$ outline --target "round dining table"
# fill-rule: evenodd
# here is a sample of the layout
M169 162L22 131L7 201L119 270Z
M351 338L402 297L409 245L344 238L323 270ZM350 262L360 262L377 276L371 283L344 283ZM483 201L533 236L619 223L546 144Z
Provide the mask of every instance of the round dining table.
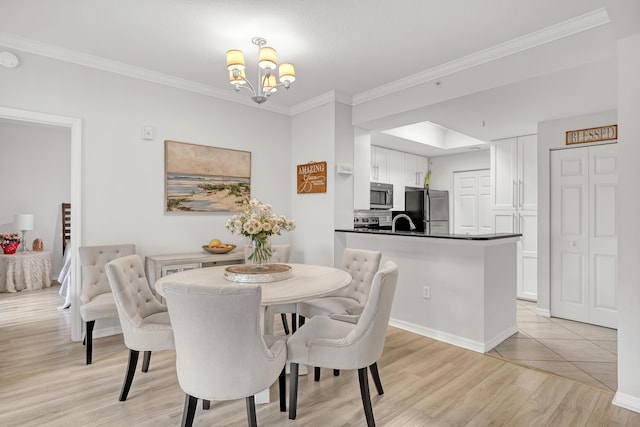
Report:
M353 280L349 273L341 269L325 266L302 264L287 264L291 269L292 277L279 281L256 283L262 287L261 305L265 307L270 305L294 303L328 295L348 285ZM173 282L202 285L243 284L225 279L225 271L228 266L215 266L185 271L166 276L156 281L155 288L160 295L164 297L163 284Z
M287 279L269 282L255 283L261 286L262 290L261 305L261 324L264 331L264 316L268 305L294 303L328 295L348 285L352 280L352 276L347 272L341 269L326 266L286 263L291 269L292 276ZM223 265L179 272L164 277L156 281L155 288L159 295L164 296L163 284L168 283L177 283L203 285L243 284L225 279L225 273L227 266ZM268 389L255 395L255 403L262 404L270 402ZM307 369L301 369L300 374L305 374Z

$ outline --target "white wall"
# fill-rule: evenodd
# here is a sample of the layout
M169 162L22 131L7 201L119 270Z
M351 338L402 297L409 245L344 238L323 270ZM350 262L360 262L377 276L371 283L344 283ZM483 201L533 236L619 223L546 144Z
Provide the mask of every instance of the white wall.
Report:
M355 137L354 133L354 129L351 123L351 107L340 103L335 103L335 164L349 164L353 166L354 162L354 141ZM353 224L354 192L354 175L336 174L335 166L332 170L328 170L328 174L331 173L335 175L335 193L334 228L351 228Z
M290 215L291 149L290 117L213 98L33 55L21 53L22 64L15 69L3 70L0 80L1 103L8 107L81 118L83 122L82 149L82 189L83 245L92 245L129 242L135 243L140 255L199 251L200 245L214 237L233 243L244 244L244 238L230 235L224 226L229 214L164 214L164 139L252 151L252 196L272 204L276 213ZM153 141L141 141L141 126L154 126L156 135ZM274 238L274 242L289 240L286 236Z
M618 64L619 80L618 98L619 140L619 171L618 180L619 204L617 212L617 219L619 223L618 246L618 327L618 391L614 399L615 404L640 412L640 309L640 252L638 244L640 240L640 228L637 221L640 216L640 198L638 186L640 181L640 100L640 35L636 30L636 35L619 40L618 47L619 60ZM633 25L638 28L636 18Z
M432 157L429 158L429 166L432 172L429 188L436 190L444 190L449 191L449 206L450 220L449 224L450 232L453 232L453 214L454 202L453 198L454 182L454 172L484 169L490 169L490 150L477 150L466 153Z
M66 128L33 124L17 121L1 121L0 126L0 159L4 159L0 168L0 182L2 182L2 202L0 202L0 232L14 232L13 219L14 214L25 213L34 213L34 230L26 232L26 248L30 250L34 239L39 238L43 241L45 250L52 251L53 270L52 278L56 278L62 263L61 212L61 203L70 201L70 130Z
M291 205L291 213L297 224L297 230L291 233L292 253L292 262L308 263L326 265L333 265L334 227L335 141L335 103L331 102L297 115L292 119L291 134L291 155L289 179L291 180L287 187L292 194ZM296 165L320 161L327 161L327 193L297 194Z
M619 122L616 111L606 111L597 113L538 123L537 153L538 166L538 295L537 307L540 312L549 313L550 309L550 150L555 149L566 148L566 131L609 125ZM580 144L585 146L590 144Z

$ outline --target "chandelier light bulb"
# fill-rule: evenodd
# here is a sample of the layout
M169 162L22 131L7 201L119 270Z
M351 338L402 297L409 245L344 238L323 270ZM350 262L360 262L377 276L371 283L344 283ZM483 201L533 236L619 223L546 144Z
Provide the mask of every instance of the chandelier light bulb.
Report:
M268 69L272 70L276 68L277 63L276 58L276 51L272 47L264 46L260 48L259 61L258 63L260 68L264 69Z
M233 49L227 51L226 55L227 59L227 64L228 70L245 70L245 64L243 52L241 50Z

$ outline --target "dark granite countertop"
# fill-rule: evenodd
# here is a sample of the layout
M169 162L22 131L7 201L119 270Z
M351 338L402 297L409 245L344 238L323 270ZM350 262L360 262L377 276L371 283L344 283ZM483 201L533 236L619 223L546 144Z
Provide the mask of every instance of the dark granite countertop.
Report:
M431 238L446 239L463 240L482 241L493 240L516 237L521 237L523 234L497 233L492 233L475 235L457 234L431 234L424 232L402 231L393 232L389 230L370 229L365 228L361 229L336 229L335 232L341 232L365 234L373 234L399 236L423 237Z

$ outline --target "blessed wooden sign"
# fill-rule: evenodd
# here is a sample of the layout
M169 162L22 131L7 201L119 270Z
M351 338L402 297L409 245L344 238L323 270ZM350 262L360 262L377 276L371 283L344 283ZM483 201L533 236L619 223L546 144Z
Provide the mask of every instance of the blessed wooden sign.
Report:
M297 194L312 193L322 193L326 192L326 161L321 162L312 162L305 164L297 165Z
M604 141L618 139L617 125L606 126L570 131L566 131L566 145L568 145Z

